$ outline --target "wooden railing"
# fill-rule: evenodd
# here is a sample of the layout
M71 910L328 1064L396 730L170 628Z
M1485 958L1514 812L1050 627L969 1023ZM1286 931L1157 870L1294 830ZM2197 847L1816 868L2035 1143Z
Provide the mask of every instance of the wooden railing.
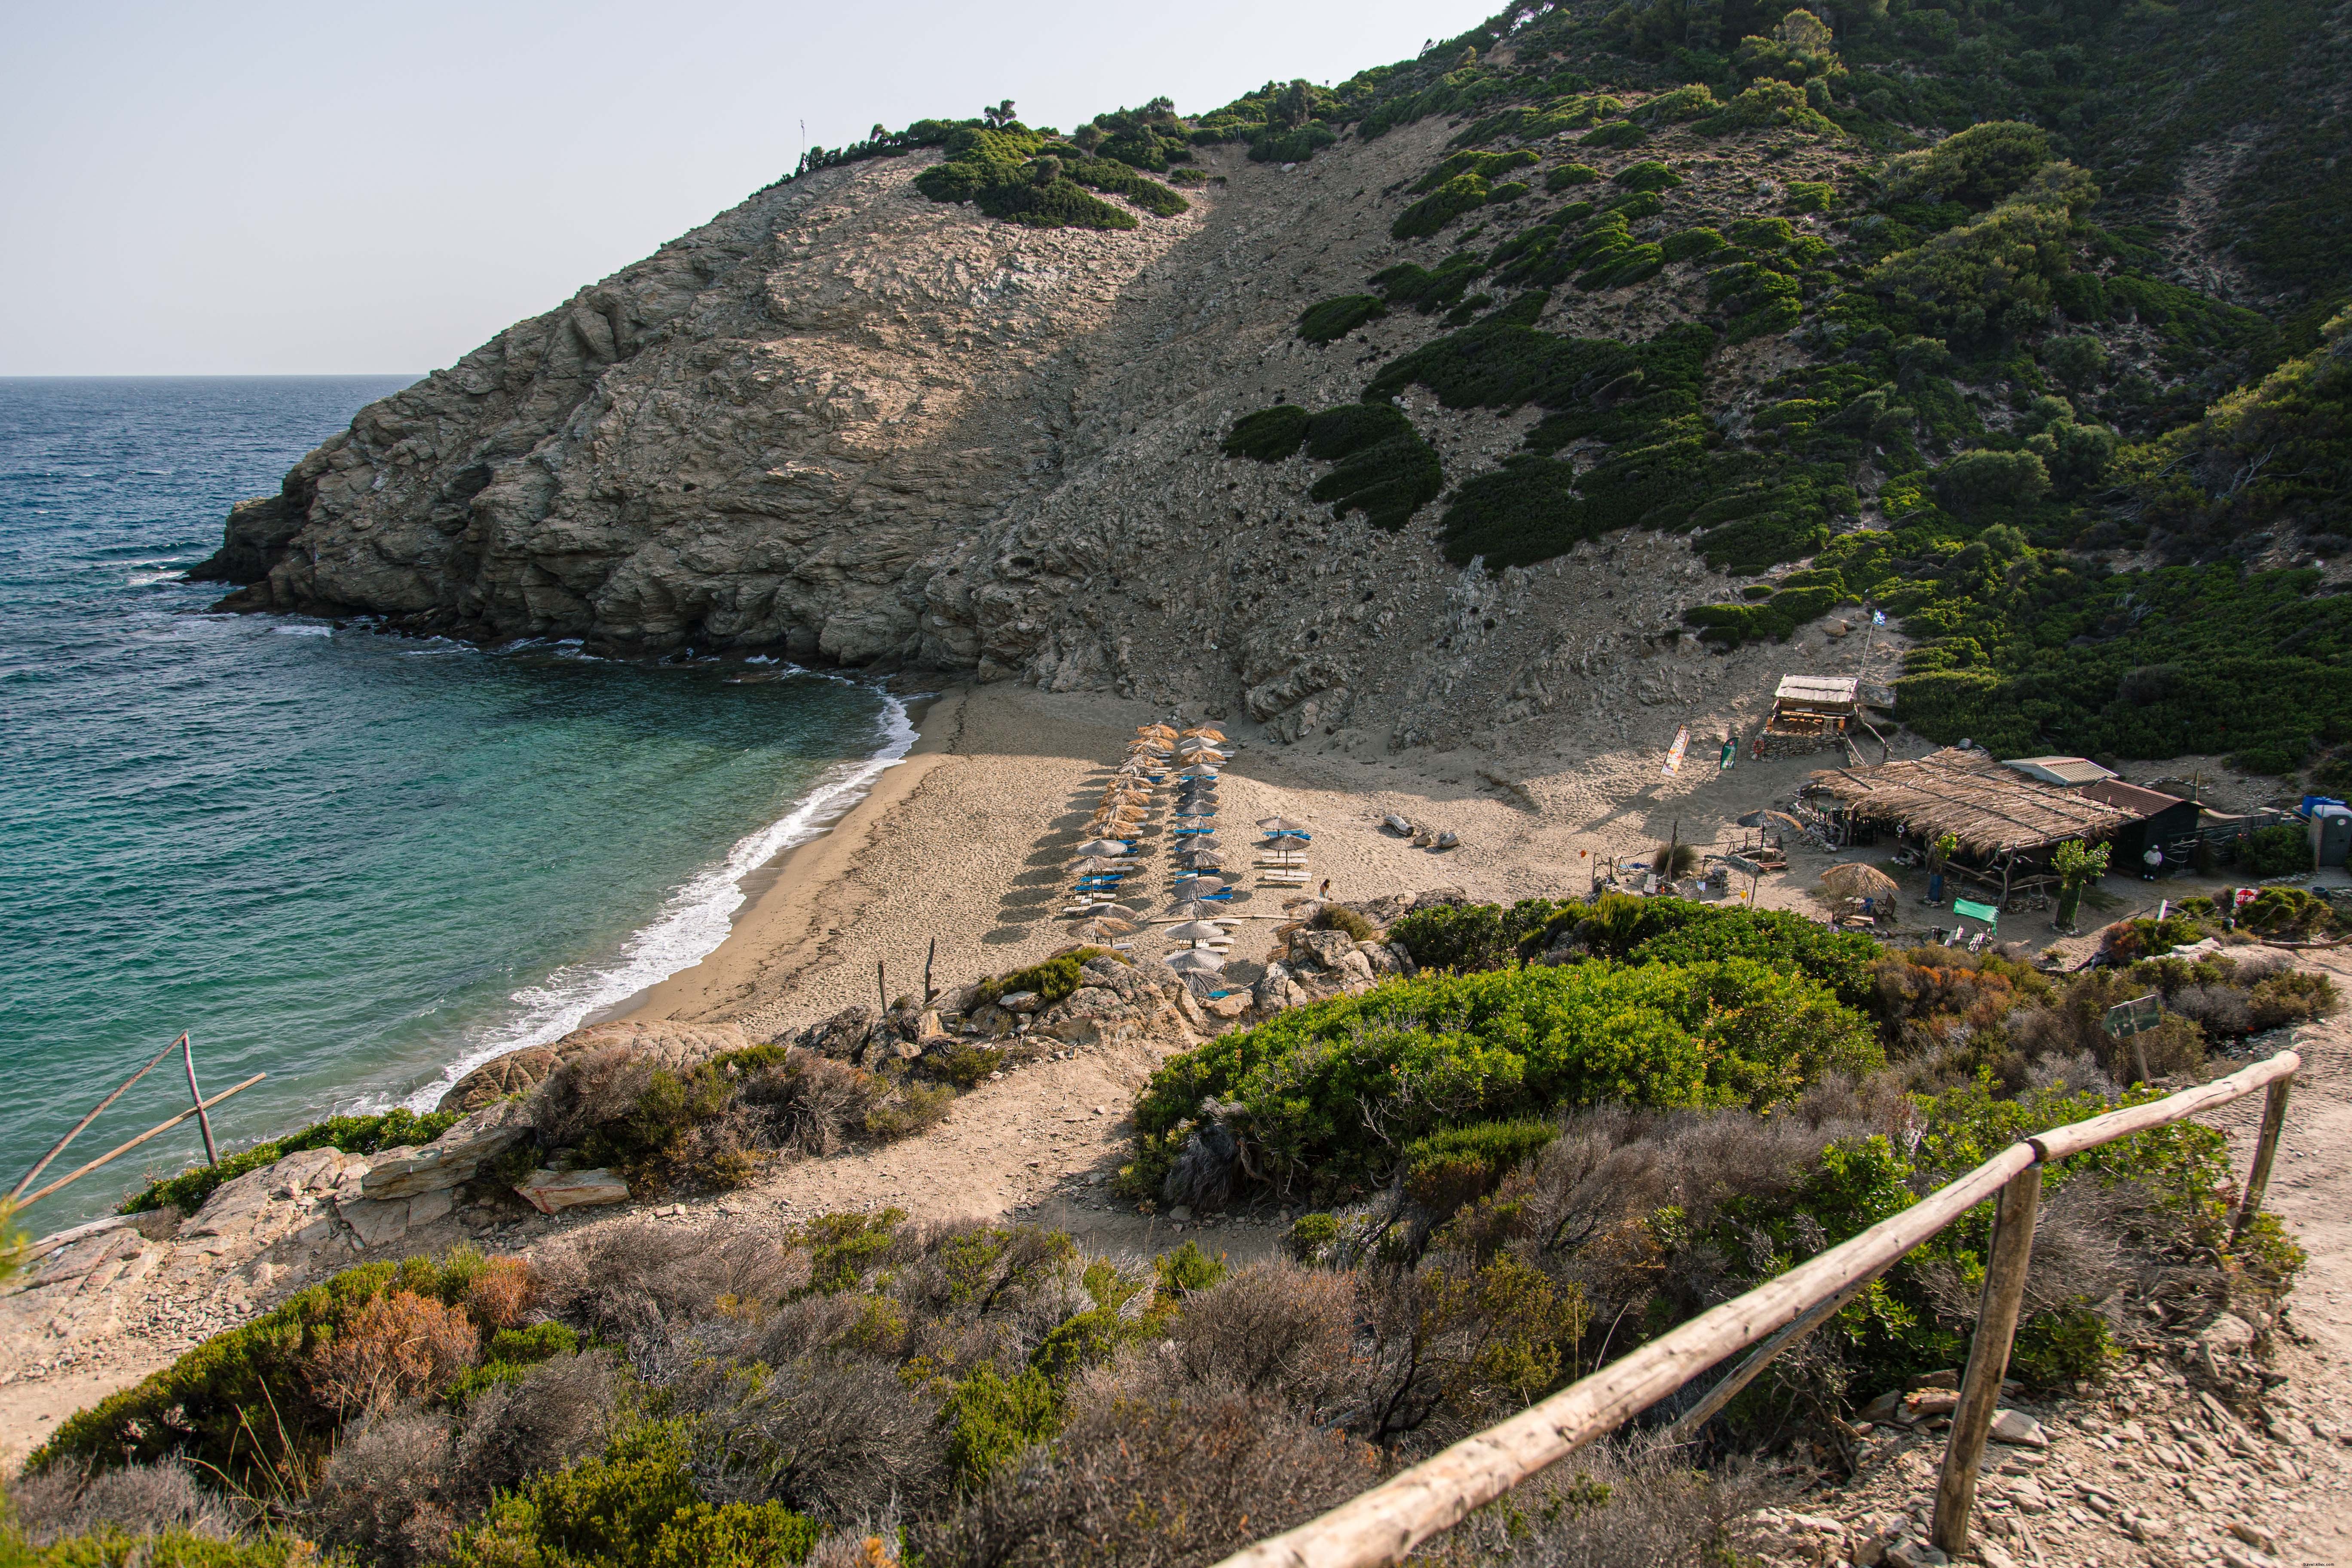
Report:
M1219 1568L1369 1568L1399 1563L1420 1542L1680 1389L1689 1380L1750 1344L1759 1347L1677 1425L1685 1436L1715 1413L1776 1356L1817 1327L1883 1271L1985 1200L1997 1199L1994 1230L1969 1358L1954 1410L1937 1490L1933 1532L1935 1545L1956 1556L1966 1547L1979 1471L2020 1314L2043 1172L2048 1163L2182 1120L2267 1088L2269 1103L2231 1234L2241 1234L2258 1210L2273 1167L2298 1056L2290 1050L2210 1083L2029 1137L1905 1210L1747 1293L1711 1310L1510 1418L1460 1442L1316 1519L1228 1557Z

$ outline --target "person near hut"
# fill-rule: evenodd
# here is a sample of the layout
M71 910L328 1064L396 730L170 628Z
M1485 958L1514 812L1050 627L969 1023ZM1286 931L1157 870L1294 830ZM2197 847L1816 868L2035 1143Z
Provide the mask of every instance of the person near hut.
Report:
M2158 879L2163 868L2164 856L2160 844L2149 843L2142 856L2142 879L2152 881Z

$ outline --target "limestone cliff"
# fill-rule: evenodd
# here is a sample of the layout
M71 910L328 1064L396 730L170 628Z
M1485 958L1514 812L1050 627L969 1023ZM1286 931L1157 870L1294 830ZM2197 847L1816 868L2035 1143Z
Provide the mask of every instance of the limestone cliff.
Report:
M1434 508L1395 534L1307 501L1312 465L1233 462L1218 446L1234 417L1283 395L1315 407L1356 397L1365 348L1298 342L1298 312L1407 252L1387 232L1408 196L1381 193L1444 155L1442 120L1286 168L1213 150L1189 213L1125 232L1025 229L921 197L911 184L932 156L859 163L782 184L364 412L289 473L280 496L239 507L207 575L250 584L226 602L235 608L383 615L402 627L489 637L576 637L630 651L778 647L803 659L944 668L1062 687L1105 686L1270 721L1284 739L1342 723L1377 742L1422 742L1554 706L1570 685L1613 697L1694 695L1696 680L1633 679L1631 661L1677 644L1679 609L1722 588L1679 542L1648 540L1496 576L1449 567L1433 544ZM1403 403L1451 468L1489 466L1528 422L1441 409L1417 391ZM1427 341L1442 322L1410 315L1373 325L1376 353Z

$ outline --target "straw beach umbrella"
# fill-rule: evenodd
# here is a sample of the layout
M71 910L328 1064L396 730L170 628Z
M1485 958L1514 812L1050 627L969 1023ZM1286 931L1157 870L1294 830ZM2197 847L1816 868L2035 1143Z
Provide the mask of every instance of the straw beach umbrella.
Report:
M1079 844L1076 847L1076 854L1087 857L1115 857L1125 856L1129 853L1129 847L1121 842L1105 838L1093 838Z
M1885 873L1871 866L1857 861L1831 866L1820 878L1821 886L1836 896L1851 899L1894 897L1899 893L1899 885Z
M1176 858L1188 868L1198 869L1216 869L1222 866L1225 858L1222 852L1214 849L1187 849L1178 852Z
M1195 899L1185 899L1172 904L1164 913L1187 921L1205 921L1224 912L1222 905Z
M1281 816L1276 816L1257 821L1256 826L1270 835L1282 836L1296 836L1305 834L1307 826Z
M1108 900L1097 900L1087 905L1078 913L1086 919L1107 919L1135 922L1143 918L1140 912L1132 907Z
M1211 974L1221 973L1226 962L1214 953L1198 949L1184 949L1166 956L1161 960L1167 966L1180 973Z
M1171 940L1193 943L1224 939L1229 933L1222 927L1204 921L1191 921L1167 929L1161 933Z
M1084 942L1105 942L1120 936L1131 933L1138 928L1126 921L1105 917L1086 920L1070 928L1071 933Z

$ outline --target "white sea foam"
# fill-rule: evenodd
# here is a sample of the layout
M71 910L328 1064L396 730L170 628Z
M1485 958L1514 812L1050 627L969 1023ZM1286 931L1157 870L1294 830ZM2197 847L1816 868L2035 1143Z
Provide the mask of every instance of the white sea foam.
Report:
M513 1011L481 1036L436 1079L408 1096L404 1103L419 1111L432 1109L462 1075L499 1054L559 1039L591 1016L703 960L725 940L734 913L746 900L740 880L777 855L818 837L864 796L882 773L904 759L919 736L901 700L885 692L879 749L865 759L836 764L821 774L813 788L782 818L739 840L720 861L672 892L661 913L632 936L614 958L601 963L571 965L512 994Z

